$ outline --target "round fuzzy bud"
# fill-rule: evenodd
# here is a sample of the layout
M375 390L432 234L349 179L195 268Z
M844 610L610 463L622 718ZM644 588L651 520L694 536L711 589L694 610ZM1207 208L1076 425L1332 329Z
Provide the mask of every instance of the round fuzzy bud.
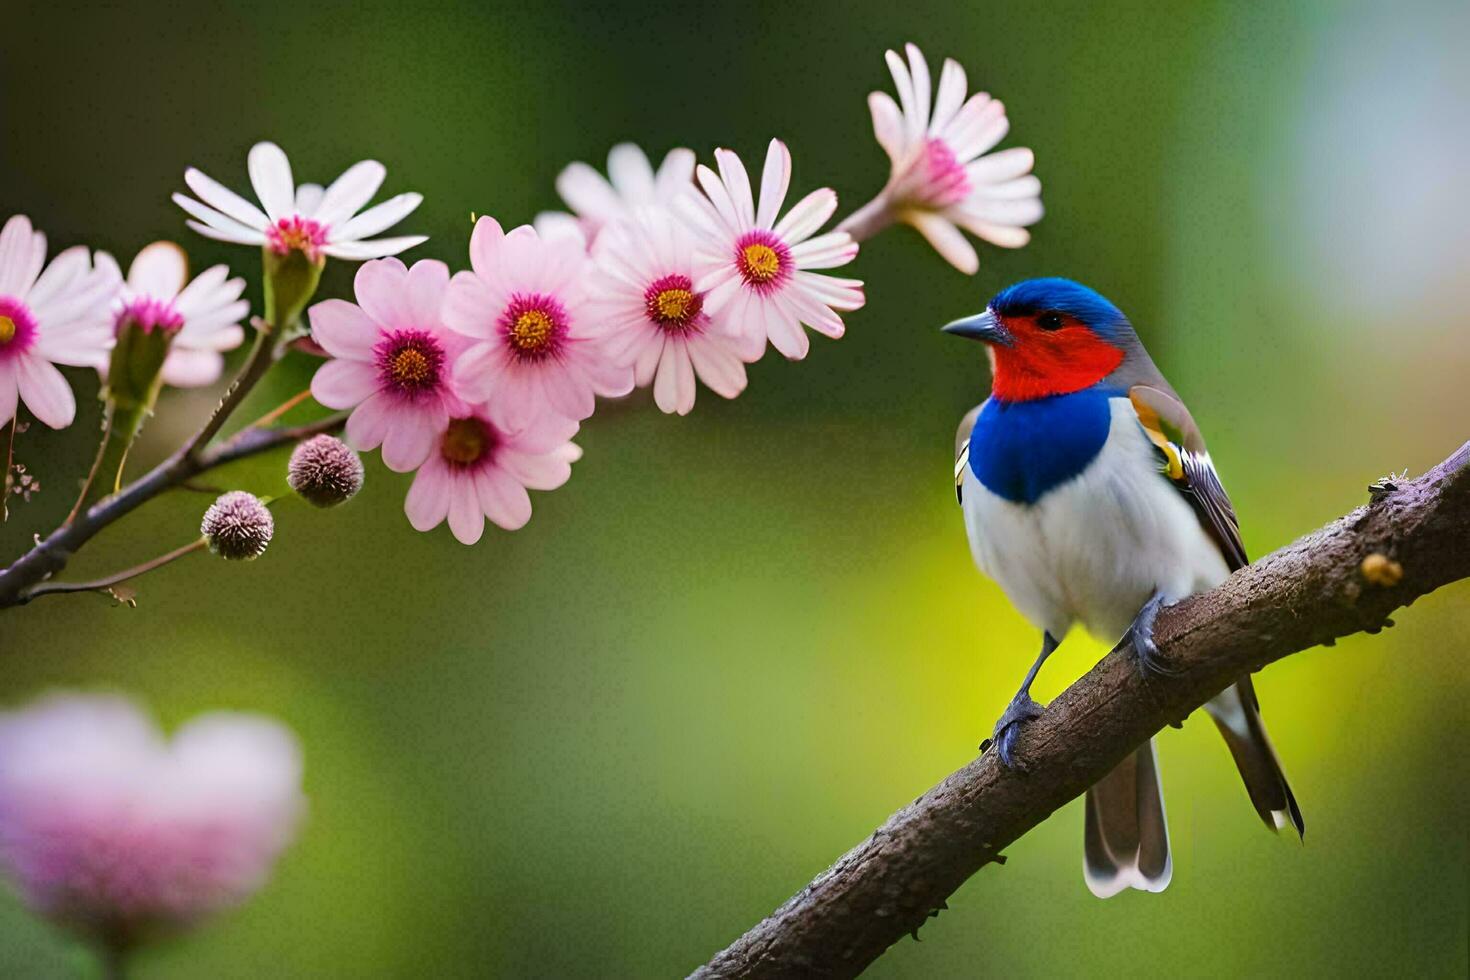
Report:
M212 552L228 560L253 560L263 554L272 538L274 527L271 512L259 498L245 491L230 491L220 496L205 512L201 525L201 532L207 539Z
M361 489L364 481L364 468L359 455L342 441L330 435L320 434L298 444L291 455L288 468L288 482L293 491L317 507L331 507L347 501Z

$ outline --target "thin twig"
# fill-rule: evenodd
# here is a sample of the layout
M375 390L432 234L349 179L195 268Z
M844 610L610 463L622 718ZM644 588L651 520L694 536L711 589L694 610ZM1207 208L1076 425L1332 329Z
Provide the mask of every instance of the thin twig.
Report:
M702 978L769 977L846 977L858 974L903 936L916 933L965 880L986 864L1003 862L1002 850L1106 775L1115 765L1166 725L1182 719L1241 675L1283 657L1361 631L1376 632L1391 624L1389 613L1442 586L1470 577L1470 448L1470 443L1421 477L1236 573L1218 588L1161 610L1154 629L1161 656L1177 674L1144 678L1128 645L1120 645L1024 729L1017 747L1026 769L1007 769L988 753L959 770L905 808L695 974ZM1387 564L1394 575L1373 574Z
M192 542L145 562L101 578L85 582L49 582L36 586L27 593L27 600L50 594L62 594L92 591L103 591L153 570L206 547L207 539L200 537Z
M247 428L265 428L272 425L282 416L312 396L309 386L250 424Z
M103 499L72 522L56 529L0 573L0 609L29 602L31 590L62 570L75 552L100 531L161 493L216 467L321 433L337 431L345 422L347 413L339 412L314 422L292 427L269 429L244 429L219 444L192 453L190 445L183 447L114 495Z

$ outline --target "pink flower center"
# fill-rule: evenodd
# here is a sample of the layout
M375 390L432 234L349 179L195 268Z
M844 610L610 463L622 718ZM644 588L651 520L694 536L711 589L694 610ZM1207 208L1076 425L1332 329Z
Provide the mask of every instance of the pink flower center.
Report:
M513 358L522 361L540 361L557 355L564 344L568 321L566 310L553 296L537 293L524 294L518 293L513 295L500 320L500 328Z
M942 208L962 201L970 194L971 186L965 167L959 163L950 145L942 139L932 137L925 144L909 170L903 183L904 196L929 207Z
M120 332L124 325L131 321L145 334L151 333L156 329L166 333L175 333L184 326L184 317L177 310L172 301L164 301L141 295L129 302L118 315L115 322L115 330Z
M776 288L790 277L793 265L789 249L784 242L771 232L763 229L755 229L745 233L736 241L735 258L737 267L746 284L760 292L767 292Z
M657 326L670 333L681 333L697 326L702 313L703 295L695 292L689 276L675 274L662 277L649 285L645 292L645 311L649 320Z
M0 296L0 361L17 356L30 348L35 340L37 325L34 317L26 306L17 299L6 296Z
M435 391L440 387L446 356L445 349L438 339L426 331L415 329L400 329L388 333L374 345L373 351L381 383L384 387L411 398Z
M440 442L440 451L444 460L454 468L472 468L487 462L492 458L499 441L497 434L492 427L480 418L473 416L451 420Z
M325 226L314 220L294 215L290 217L280 219L266 229L267 246L275 253L285 255L292 251L300 251L313 261L319 258L322 246L326 245L327 231Z

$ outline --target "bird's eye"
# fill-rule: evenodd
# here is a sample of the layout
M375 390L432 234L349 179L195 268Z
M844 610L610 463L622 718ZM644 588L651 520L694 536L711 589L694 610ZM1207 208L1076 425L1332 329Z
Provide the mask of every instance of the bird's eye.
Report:
M1063 319L1060 313L1053 311L1049 311L1039 315L1036 321L1038 326L1043 330L1052 331L1060 329L1063 325Z

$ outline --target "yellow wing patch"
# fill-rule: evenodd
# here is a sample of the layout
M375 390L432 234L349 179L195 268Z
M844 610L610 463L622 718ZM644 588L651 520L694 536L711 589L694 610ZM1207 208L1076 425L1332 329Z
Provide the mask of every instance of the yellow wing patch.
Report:
M1165 458L1164 471L1169 478L1176 481L1182 479L1184 474L1182 461L1176 446L1166 434L1159 413L1136 393L1130 393L1130 400L1149 439L1161 452Z

